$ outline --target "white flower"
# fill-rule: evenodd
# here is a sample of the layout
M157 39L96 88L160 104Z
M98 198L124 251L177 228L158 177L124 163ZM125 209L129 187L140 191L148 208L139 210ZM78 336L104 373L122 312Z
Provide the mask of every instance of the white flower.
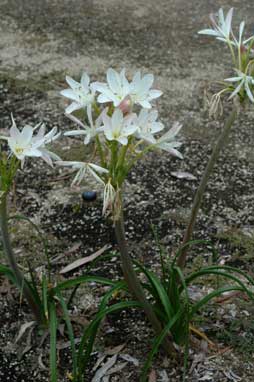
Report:
M254 84L254 78L238 70L236 70L236 72L238 75L238 76L225 79L225 81L235 83L239 82L238 86L235 89L230 96L229 99L233 98L236 95L240 92L241 88L244 88L245 92L246 90L247 95L251 102L254 102L254 98L250 88L250 84L252 87Z
M109 214L113 209L116 195L116 192L110 181L110 179L105 186L104 188L103 199L103 209L102 214L105 215L107 214L107 210Z
M90 104L87 108L87 113L88 119L90 126L87 126L82 123L79 119L74 116L70 114L66 114L68 118L77 123L81 128L82 126L83 130L75 130L64 133L65 136L72 136L85 135L84 142L85 145L89 144L94 137L103 130L101 126L102 122L102 114L96 119L95 124L93 122L91 108Z
M111 68L107 72L107 84L98 82L94 84L94 88L101 93L97 99L99 103L113 102L113 106L117 107L121 104L126 100L132 104L138 104L146 108L151 108L150 100L151 101L161 96L162 92L158 90L150 89L152 85L155 77L151 74L146 74L142 79L140 71L135 74L131 83L128 82L125 75L125 68L120 73L120 74Z
M167 151L168 153L181 159L183 159L183 157L181 153L177 150L175 149L181 146L181 142L175 140L176 135L178 134L182 127L181 123L175 122L177 123L174 123L172 128L169 130L157 140L156 146L163 150Z
M166 151L172 155L177 157L181 159L183 159L183 157L181 153L177 150L175 149L181 146L181 142L177 141L175 141L175 138L178 133L182 127L182 125L177 122L176 122L170 130L169 130L157 140L153 137L149 140L146 141L158 148Z
M83 179L87 174L87 173L91 175L100 183L104 185L105 185L104 181L103 180L100 176L100 175L107 174L108 170L104 168L89 162L68 161L59 161L55 164L62 166L68 167L72 167L74 170L78 170L78 171L72 182L72 185L76 184L79 185Z
M104 127L104 133L108 141L116 140L123 145L127 145L128 141L128 137L134 133L137 129L137 127L134 123L136 118L136 114L129 114L123 118L123 112L119 109L115 109L111 118L105 112L102 116Z
M135 136L139 139L145 140L147 139L149 140L155 134L163 130L164 129L164 125L160 122L157 121L158 115L158 111L156 110L149 111L146 109L141 109L141 110L137 119L135 123L138 127L137 131L135 132Z
M116 107L129 95L130 91L130 85L125 75L125 69L121 70L120 74L110 67L107 71L107 84L98 82L94 83L94 88L101 93L98 97L97 101L100 103L113 102L113 105Z
M21 132L19 129L18 129L14 120L12 115L12 125L10 129L10 136L8 137L1 136L0 138L8 141L8 144L12 152L21 162L21 166L23 169L24 162L26 157L40 157L44 160L49 164L52 165L52 160L59 160L60 158L55 154L49 151L45 147L45 145L53 141L59 137L61 133L57 133L57 128L55 127L48 133L45 136L45 125L43 124L39 124L34 127L29 125L25 125ZM37 135L33 137L34 131L41 125L41 126Z
M154 76L151 74L146 74L142 79L140 71L139 73L138 71L134 76L132 81L130 85L130 95L131 99L134 104L138 104L145 108L151 108L151 107L150 101L159 97L163 94L160 90L150 89L154 81Z
M230 9L227 14L225 18L224 15L223 10L221 7L218 12L217 18L217 22L215 19L214 15L211 15L210 18L212 22L213 28L207 29L202 30L197 33L201 34L215 36L216 38L217 39L225 42L229 42L230 40L230 35L232 31L231 27L233 11L233 8Z
M73 101L66 109L65 112L69 114L76 110L80 109L85 108L93 103L95 94L94 83L90 84L90 80L89 76L85 73L83 73L81 79L81 83L77 82L69 76L66 76L66 82L69 84L70 88L61 91L60 94L69 99Z

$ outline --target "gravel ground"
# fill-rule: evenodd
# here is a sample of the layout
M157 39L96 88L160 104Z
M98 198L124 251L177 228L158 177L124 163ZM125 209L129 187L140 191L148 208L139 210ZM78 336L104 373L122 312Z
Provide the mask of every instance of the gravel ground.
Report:
M235 8L235 24L245 18L248 32L253 31L254 2L247 0L243 5L241 1L163 0L131 0L119 3L115 0L35 1L1 0L0 41L0 95L1 129L9 128L11 111L19 123L45 121L49 128L56 125L63 131L72 125L63 115L65 102L57 93L63 88L65 73L78 78L84 69L95 79L102 80L106 69L111 66L117 69L126 67L130 75L138 69L156 74L156 85L165 93L157 104L163 121L169 127L175 120L184 124L181 134L183 162L164 154L152 153L129 174L125 196L127 238L133 255L157 269L159 256L151 231L151 224L156 224L162 243L171 254L181 241L194 192L213 146L223 124L223 117L216 121L209 119L204 94L212 81L228 76L228 56L220 51L221 45L195 33L208 23L208 14L222 6ZM195 232L195 239L210 239L218 250L218 261L239 266L253 274L254 226L253 201L254 158L253 151L254 137L252 125L254 111L250 109L235 122L229 141L216 166L214 175L209 184ZM102 202L100 192L95 203L83 204L80 194L85 189L97 189L95 184L85 184L82 189L69 190L70 178L63 178L67 172L57 169L52 170L31 161L24 171L19 173L15 192L11 194L17 210L32 218L50 238L50 253L52 257L60 256L54 267L56 277L60 277L58 270L75 259L92 253L107 243L116 248L110 223L101 217ZM233 303L211 308L200 320L203 328L219 346L220 352L204 349L203 342L193 347L190 359L189 381L253 381L253 359L251 352L254 331L246 314L252 307L236 299ZM32 348L21 357L17 355L27 344L13 345L21 324L32 319L26 307L19 305L19 297L12 288L8 291L2 281L0 304L1 321L0 338L0 381L47 381L47 370L43 370L43 364L47 362L47 342L40 348L40 339L35 336L31 344ZM138 312L109 319L104 325L98 345L100 352L123 343L125 347L118 355L118 365L123 362L119 355L126 352L139 360L140 366L147 355L152 335L144 325L144 317ZM20 248L20 262L24 264L27 257L33 256L34 267L44 264L40 256L34 257L32 251L41 247L36 241L33 248L28 227L18 225L20 232L12 236L16 246ZM170 364L160 355L154 366L158 381L180 381L182 373L181 367ZM78 142L68 150L74 140L66 139L54 148L65 158L87 157L90 152L83 152ZM137 381L140 367L130 362L126 367L111 377L110 381ZM119 262L104 262L95 272L100 275L120 276ZM208 247L190 252L193 260L189 267L195 267L202 257L208 259ZM198 180L176 179L171 173L176 171L188 171ZM84 306L90 301L97 300L104 290L92 291L90 295L86 290ZM242 352L237 336L248 339L248 351ZM60 357L61 376L68 361L68 352ZM236 338L225 336L233 320L236 324L234 333ZM92 302L87 312L80 308L81 313L88 317L95 307ZM91 364L86 381L91 381L93 373ZM78 250L65 253L79 242ZM221 351L234 344L234 350ZM228 107L224 107L224 115L228 115ZM215 336L216 330L222 337ZM98 356L95 352L94 363Z

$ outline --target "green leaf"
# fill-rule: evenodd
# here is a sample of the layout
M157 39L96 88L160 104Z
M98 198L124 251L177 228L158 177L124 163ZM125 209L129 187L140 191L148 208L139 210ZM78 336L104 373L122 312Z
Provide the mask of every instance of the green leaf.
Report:
M82 365L81 368L82 369L81 373L83 373L88 361L91 354L96 337L98 329L102 319L97 322L97 323L92 329L86 343L81 340L81 343L79 347L79 355L80 357L79 364ZM107 304L109 300L115 292L119 290L124 288L127 284L123 281L121 281L118 283L105 294L103 298L99 307L99 310L95 318L105 309ZM86 346L85 347L85 354L83 355L84 351L83 342Z
M61 306L63 310L64 316L64 320L65 320L71 345L71 349L73 366L73 370L72 375L75 382L77 375L77 357L75 345L75 339L73 330L68 310L67 305L64 300L60 292L59 293L58 291L57 296L59 299Z
M0 273L4 274L14 285L17 285L15 276L12 270L8 267L4 265L1 265L0 263Z
M125 302L120 302L98 312L98 313L95 318L90 324L83 334L81 342L79 346L78 357L78 365L79 375L82 375L86 366L86 360L88 358L83 356L84 349L86 345L89 338L94 338L95 334L96 329L97 331L97 326L106 315L117 311L122 310L127 308L142 307L142 306L139 302L133 301L127 301Z
M211 268L209 269L204 269L198 272L196 272L191 275L187 278L186 279L186 284L188 284L194 279L198 277L204 276L212 274L224 277L234 281L239 285L240 285L249 297L249 298L253 300L254 299L253 294L244 284L240 279L224 271L220 272L219 269L217 271L215 268Z
M49 317L50 323L49 327L50 337L50 382L57 382L57 351L56 347L57 333L57 325L56 307L54 302L53 301L50 303L49 310L50 315Z
M42 278L42 294L43 308L46 319L48 320L49 315L48 312L48 290L47 279L44 274Z
M197 303L193 306L190 313L190 317L192 317L205 305L212 299L226 292L233 291L245 291L244 288L235 286L230 286L232 287L226 287L217 289L214 291L210 293L203 298Z
M95 276L81 276L76 278L68 280L58 284L55 288L52 289L53 294L54 293L58 291L56 290L62 290L70 288L82 283L91 282L96 282L102 284L113 286L116 282L103 277Z
M172 327L177 321L180 317L182 313L182 311L178 311L171 319L162 331L160 335L156 337L155 341L143 368L142 374L141 377L140 382L146 382L147 378L148 370L150 369L153 358L158 351L159 348L164 339Z
M149 281L153 291L152 293L156 301L156 302L160 302L164 308L166 314L169 320L174 315L174 311L172 305L165 289L163 285L160 281L158 277L156 275L149 271L139 263L135 262L137 265L143 272L146 276L148 280Z

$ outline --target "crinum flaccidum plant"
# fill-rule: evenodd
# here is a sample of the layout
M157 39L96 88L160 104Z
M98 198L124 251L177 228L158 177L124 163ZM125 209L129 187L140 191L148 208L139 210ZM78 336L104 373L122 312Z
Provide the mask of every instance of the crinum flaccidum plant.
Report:
M118 218L121 210L121 191L125 178L136 162L152 149L161 149L179 158L183 157L177 149L181 144L174 139L182 126L176 122L166 133L161 134L165 127L158 119L158 112L153 107L153 101L161 96L162 92L151 88L155 77L151 74L147 74L142 77L140 72L136 73L130 82L126 77L125 68L119 73L111 68L107 72L107 83L95 82L91 83L88 75L83 73L80 83L67 76L66 80L70 88L64 90L60 93L73 102L65 110L67 116L79 126L78 130L66 132L65 136L83 136L85 146L94 141L100 161L99 165L89 162L59 161L58 165L69 166L78 171L71 184L80 184L86 175L91 175L101 184L104 190L103 201L103 215L111 214L114 220ZM80 109L85 110L87 122L82 122L71 113Z
M224 94L229 93L229 99L237 97L241 104L246 99L252 102L254 102L254 53L253 47L254 45L254 35L244 39L244 35L245 21L241 22L238 29L237 35L233 32L232 25L233 8L231 8L225 16L222 8L219 10L217 15L210 15L211 24L212 24L210 29L205 29L198 32L200 34L212 36L221 41L228 46L232 59L234 76L224 79L224 81L219 81L225 86L218 93L214 94L211 100L211 108L210 110L211 114L215 114L221 106L221 96Z

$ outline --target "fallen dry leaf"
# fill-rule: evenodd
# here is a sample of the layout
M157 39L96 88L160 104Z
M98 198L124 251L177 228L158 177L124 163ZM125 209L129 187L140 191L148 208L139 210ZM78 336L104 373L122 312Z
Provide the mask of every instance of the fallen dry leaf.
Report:
M122 351L123 349L126 345L125 343L112 348L109 348L105 349L105 354L110 355L114 355L120 353L121 349Z
M106 375L108 370L115 364L117 359L117 355L114 355L99 369L97 371L91 382L100 382L102 378Z
M148 381L151 382L156 382L157 380L156 373L154 369L152 369L149 375L149 377Z
M60 271L60 274L64 274L69 272L83 265L92 261L98 257L108 249L112 246L109 245L105 245L105 246L91 255L84 258L80 259L77 260L65 267Z
M26 331L30 328L35 325L35 321L31 321L26 323L22 325L21 326L19 332L15 340L15 343L17 343L22 337Z
M171 175L179 179L183 179L190 180L192 181L198 179L195 176L188 172L183 172L179 171L177 172L171 172Z

